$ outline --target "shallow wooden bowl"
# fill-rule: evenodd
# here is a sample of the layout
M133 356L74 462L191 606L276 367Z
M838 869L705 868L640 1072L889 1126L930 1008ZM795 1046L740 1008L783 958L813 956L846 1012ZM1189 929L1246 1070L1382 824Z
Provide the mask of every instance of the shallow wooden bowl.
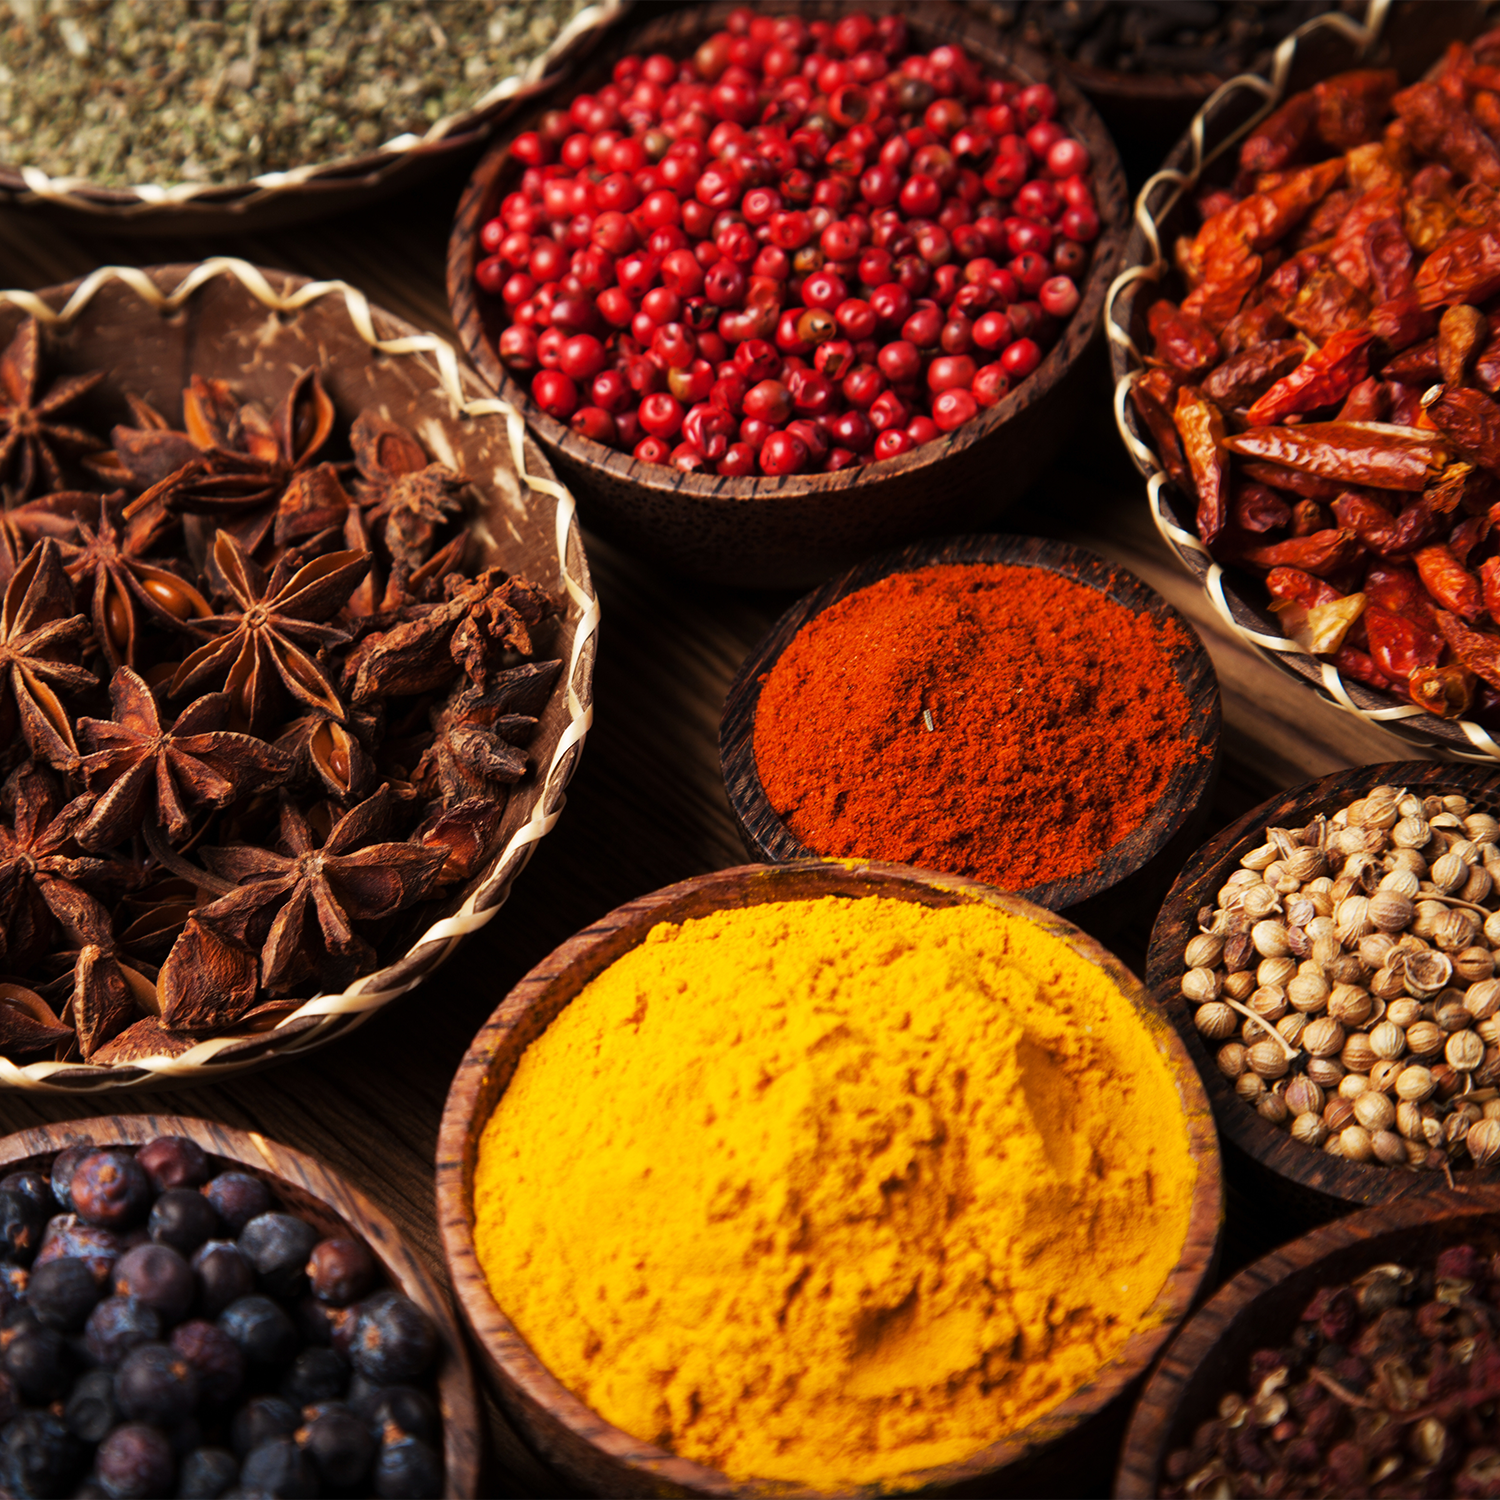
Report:
M1131 1419L1113 1492L1118 1500L1148 1500L1158 1494L1169 1454L1189 1443L1195 1426L1214 1415L1221 1395L1247 1389L1249 1357L1258 1349L1280 1347L1295 1329L1301 1312L1320 1286L1344 1284L1375 1266L1418 1257L1427 1263L1448 1245L1476 1240L1494 1254L1500 1247L1495 1215L1500 1214L1500 1191L1490 1188L1453 1192L1444 1189L1421 1198L1372 1208L1321 1227L1254 1262L1224 1286L1183 1327L1152 1374Z
M460 1306L500 1400L524 1437L579 1494L724 1495L742 1500L791 1500L808 1493L782 1484L739 1482L630 1436L602 1420L557 1380L536 1357L491 1295L473 1244L472 1185L479 1139L526 1048L585 986L663 922L678 922L717 911L783 900L881 896L937 907L983 902L1035 922L1105 972L1136 1009L1175 1078L1198 1174L1183 1255L1138 1332L1092 1381L1038 1421L962 1462L858 1492L869 1499L908 1486L923 1493L1026 1494L1049 1492L1075 1478L1081 1456L1109 1451L1099 1434L1121 1394L1132 1388L1191 1305L1215 1260L1223 1206L1217 1143L1205 1097L1179 1040L1163 1022L1137 979L1099 944L1062 918L988 886L893 865L805 861L781 867L744 866L693 878L629 902L570 939L520 981L477 1034L455 1077L445 1106L437 1155L437 1209L445 1256Z
M1491 769L1432 761L1365 766L1299 785L1261 804L1213 838L1187 864L1165 900L1152 934L1145 977L1158 1005L1182 1037L1205 1082L1226 1152L1250 1164L1251 1172L1307 1223L1325 1219L1356 1205L1375 1205L1431 1193L1446 1182L1442 1174L1354 1162L1293 1141L1287 1132L1272 1126L1241 1100L1216 1065L1213 1053L1194 1026L1191 1008L1181 995L1182 957L1187 940L1198 931L1196 914L1203 905L1216 905L1216 894L1245 853L1262 842L1266 827L1302 827L1318 814L1331 815L1382 783L1407 788L1423 796L1456 791L1470 798L1481 811L1500 812L1500 783ZM1459 1182L1500 1184L1500 1165L1463 1169Z
M1136 614L1180 623L1192 645L1171 662L1190 709L1182 739L1205 747L1207 755L1179 766L1160 802L1142 824L1086 873L1027 888L1017 894L1038 906L1065 912L1081 926L1104 935L1121 929L1137 915L1146 921L1189 852L1203 835L1219 764L1220 703L1214 666L1190 625L1157 593L1127 571L1081 548L1049 539L994 535L920 543L867 560L796 603L744 661L726 696L719 737L721 763L730 805L746 847L757 858L780 863L827 853L808 848L781 820L762 786L755 759L754 729L762 682L804 625L836 602L890 575L936 564L1002 564L1040 568L1096 590Z
M443 1423L444 1495L462 1497L476 1496L482 1439L478 1406L469 1359L446 1292L388 1219L367 1197L313 1158L254 1133L241 1132L210 1121L171 1115L101 1115L22 1131L0 1138L0 1173L45 1169L57 1152L88 1141L98 1146L139 1145L163 1135L187 1137L218 1161L217 1170L242 1170L265 1181L285 1207L313 1223L324 1235L345 1234L366 1242L393 1286L424 1309L438 1332L439 1362L435 1378Z
M269 1031L201 1040L175 1036L161 1051L113 1064L32 1062L20 1067L0 1057L0 1085L58 1092L194 1083L300 1052L343 1034L430 974L462 938L495 916L538 839L556 820L589 723L597 607L571 497L559 490L543 454L482 401L488 395L472 372L460 373L451 347L369 304L353 289L223 259L199 264L106 270L59 288L0 294L0 347L4 347L29 311L40 309L45 366L56 375L104 369L110 374L78 407L87 426L131 421L124 392L142 396L174 423L180 420L182 391L192 374L226 380L244 398L273 408L298 370L317 365L343 427L368 406L406 425L436 458L469 475L478 496L471 557L528 577L559 599L560 615L537 648L564 661L527 750L532 768L513 790L486 866L414 928L390 927L379 970L354 980L342 995L302 991L305 1004Z
M992 28L957 6L906 7L907 22L924 47L959 42L992 73L1021 80L1051 82L1059 94L1062 121L1092 154L1101 226L1079 309L1037 371L1006 399L946 437L891 460L838 473L766 478L687 474L593 443L543 413L499 362L495 343L504 325L499 299L478 294L472 275L480 253L478 234L517 182L522 168L509 157L509 137L492 148L477 169L461 201L449 243L448 290L455 327L476 368L519 408L562 476L579 496L587 525L622 545L689 576L716 583L773 588L807 587L874 551L924 534L978 527L1020 496L1049 466L1072 427L1072 403L1088 397L1094 375L1084 356L1096 338L1104 298L1128 225L1128 199L1118 155L1099 119L1083 97L1037 53L1002 49ZM702 37L722 27L732 4L680 8L621 39L620 49L688 56ZM836 0L816 0L796 8L802 16L840 13ZM893 9L894 0L875 0L867 10ZM585 73L582 88L603 79Z

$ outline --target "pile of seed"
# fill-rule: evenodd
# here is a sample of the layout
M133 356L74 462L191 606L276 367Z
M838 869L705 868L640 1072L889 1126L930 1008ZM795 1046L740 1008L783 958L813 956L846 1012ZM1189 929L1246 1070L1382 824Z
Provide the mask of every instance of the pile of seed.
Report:
M1482 1166L1500 1152L1500 999L1496 950L1500 950L1500 822L1459 795L1420 796L1382 785L1333 816L1297 829L1270 828L1199 916L1200 932L1186 944L1181 988L1204 1040L1216 1046L1217 1065L1249 1107L1305 1145L1358 1161L1441 1169L1468 1161Z
M421 134L439 119L461 111L546 49L585 0L448 0L433 6L418 0L71 0L12 0L0 9L0 161L107 186L177 182L221 184L368 151L403 133Z

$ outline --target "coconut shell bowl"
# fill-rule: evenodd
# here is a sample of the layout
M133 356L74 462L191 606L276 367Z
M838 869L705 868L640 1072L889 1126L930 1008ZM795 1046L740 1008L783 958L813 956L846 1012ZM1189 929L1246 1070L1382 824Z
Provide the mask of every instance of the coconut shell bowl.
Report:
M960 1462L857 1492L869 1498L897 1489L917 1493L1030 1494L1054 1492L1077 1467L1080 1452L1112 1452L1114 1439L1100 1435L1195 1299L1215 1259L1221 1212L1217 1144L1202 1093L1179 1040L1169 1034L1137 980L1099 944L1064 920L996 889L899 866L802 860L782 867L746 866L700 876L633 900L570 939L520 981L478 1033L455 1077L444 1112L437 1155L437 1206L444 1253L463 1317L477 1342L484 1370L518 1431L575 1493L732 1496L758 1500L811 1493L783 1483L739 1482L621 1432L596 1415L542 1364L490 1291L474 1247L473 1183L480 1136L514 1074L520 1057L582 989L663 922L675 923L727 909L828 896L892 898L938 908L982 901L1040 925L1104 971L1138 1011L1176 1080L1197 1173L1184 1252L1150 1312L1120 1354L1056 1408L1026 1428Z
M1060 104L1059 121L1092 155L1100 229L1076 311L1037 369L1000 402L946 435L889 459L836 472L772 477L732 477L647 463L583 436L545 413L499 361L496 342L505 324L503 301L477 291L473 271L485 253L478 238L524 171L505 138L482 160L461 200L449 243L448 289L455 327L475 367L518 409L583 507L586 524L621 545L689 577L738 587L807 588L874 551L929 533L974 529L1020 496L1050 465L1071 427L1071 411L1096 376L1086 354L1094 344L1109 280L1127 229L1128 205L1122 168L1109 136L1084 98L1039 55L1002 49L992 28L957 6L918 6L902 12L917 46L959 43L990 77L1052 84ZM619 50L688 58L703 39L724 27L731 5L675 8L622 38ZM843 15L843 7L821 0L795 8L800 17ZM597 88L608 79L604 69L582 76L581 88ZM863 8L878 14L893 7L875 2Z
M1454 1151L1447 1171L1436 1157L1425 1168L1327 1153L1320 1141L1307 1145L1264 1117L1236 1091L1237 1082L1220 1069L1219 1050L1228 1042L1244 1042L1247 1028L1264 1039L1262 1029L1236 1015L1233 1033L1206 1037L1194 1022L1199 1006L1184 996L1186 945L1205 929L1201 918L1221 906L1220 895L1246 855L1263 864L1254 851L1269 847L1267 829L1301 830L1365 797L1376 786L1403 788L1419 800L1453 794L1466 798L1475 814L1495 814L1500 808L1493 771L1465 765L1413 761L1360 767L1297 786L1257 807L1209 841L1188 862L1167 897L1151 937L1145 978L1163 1013L1179 1031L1204 1080L1228 1159L1305 1227L1361 1206L1390 1205L1447 1186L1449 1177L1460 1187L1500 1185L1500 1172L1493 1154ZM1438 1071L1436 1091L1418 1102L1444 1115L1470 1091L1482 1102L1495 1091L1476 1051L1479 1069L1467 1083ZM1382 1009L1377 969L1357 982L1372 998L1372 1015L1347 1027L1346 1040L1387 1020L1410 1032L1414 1017ZM1420 1064L1452 1072L1448 1043L1434 1035L1400 1052L1400 1065ZM1469 980L1460 974L1455 951L1447 984L1457 991L1428 992L1423 1018L1464 995ZM1295 1049L1288 1073L1264 1079L1268 1092L1284 1094L1312 1054ZM1384 1082L1393 1105L1406 1097L1396 1080L1377 1079L1369 1057L1361 1060L1372 1083ZM1496 905L1492 896L1472 908L1476 924ZM1340 1091L1330 1073L1325 1101L1332 1103ZM1456 1011L1444 1019L1461 1030L1464 1023ZM1338 875L1339 858L1329 855L1330 874ZM1344 1056L1341 1044L1328 1055L1336 1063ZM1259 981L1259 949L1250 959ZM1361 1123L1358 1114L1340 1127ZM1410 1004L1413 990L1398 997ZM1285 908L1270 918L1284 921Z
M495 916L536 842L555 822L589 722L596 607L572 502L514 414L507 414L472 375L461 375L452 347L385 314L344 283L317 283L222 258L194 265L103 269L82 282L41 291L0 294L0 349L34 325L41 381L62 390L85 388L59 419L87 432L123 431L145 441L152 421L174 431L184 423L183 391L197 377L223 382L227 401L257 404L263 425L304 373L316 369L326 396L326 453L353 485L347 435L359 414L403 428L412 466L438 464L463 474L464 572L493 567L522 576L547 593L556 614L539 622L537 662L556 659L528 712L538 720L524 748L526 768L506 795L490 799L486 833L467 848L472 861L426 910L403 911L371 935L375 961L354 979L313 977L245 1025L231 1010L223 1024L168 1027L153 980L168 951L142 953L149 975L131 983L136 1013L115 1012L82 1058L71 1031L55 1049L0 1056L0 1086L61 1092L206 1080L330 1041L429 975L460 940ZM190 515L153 550L187 570L171 547L218 547L227 532L190 530L202 517ZM109 717L112 666L95 647L94 700L70 696L67 713ZM187 436L155 434L185 450L169 467L197 461ZM174 701L166 678L163 726L182 712L185 686ZM7 510L6 547L23 513ZM10 1008L17 985L7 983L0 1000ZM347 746L348 795L357 791ZM104 371L94 385L68 379Z
M211 1121L168 1115L103 1115L25 1130L0 1138L0 1175L29 1171L46 1173L59 1152L90 1143L99 1148L135 1147L162 1136L186 1137L207 1153L211 1172L237 1171L262 1180L271 1191L275 1208L303 1218L323 1235L356 1238L370 1250L388 1285L418 1304L437 1331L438 1358L428 1379L442 1418L443 1495L462 1498L477 1494L482 1439L479 1412L469 1359L446 1292L387 1217L359 1191L311 1157L256 1134L234 1130Z
M1189 706L1180 733L1184 745L1198 747L1173 772L1158 801L1139 825L1084 872L1017 891L1024 900L1057 912L1106 939L1134 922L1147 923L1178 869L1204 833L1219 761L1220 702L1213 665L1194 633L1160 595L1124 569L1078 547L1044 538L990 535L921 542L867 560L809 594L787 611L741 666L727 694L720 726L720 755L729 803L747 850L757 858L775 863L855 851L810 849L784 822L765 791L756 763L755 726L764 680L806 624L844 598L892 575L936 565L1003 564L1053 573L1096 591L1135 614L1181 625L1181 647L1172 649L1171 666Z
M1113 1491L1118 1500L1149 1500L1169 1484L1168 1459L1191 1446L1198 1424L1220 1416L1219 1401L1230 1393L1250 1400L1257 1382L1250 1373L1251 1357L1259 1351L1284 1349L1298 1333L1302 1313L1319 1290L1357 1283L1356 1299L1374 1293L1365 1324L1391 1299L1379 1296L1387 1284L1399 1287L1405 1279L1394 1273L1430 1270L1447 1249L1467 1244L1487 1256L1500 1249L1495 1217L1500 1211L1500 1192L1489 1187L1456 1192L1447 1190L1372 1207L1316 1229L1254 1262L1218 1290L1181 1329L1148 1380L1130 1422ZM1451 1446L1442 1471L1423 1484L1421 1448L1403 1443L1398 1448L1361 1452L1366 1474L1340 1493L1455 1494ZM1419 1313L1421 1294L1404 1293L1408 1306ZM1282 1396L1307 1377L1295 1371Z

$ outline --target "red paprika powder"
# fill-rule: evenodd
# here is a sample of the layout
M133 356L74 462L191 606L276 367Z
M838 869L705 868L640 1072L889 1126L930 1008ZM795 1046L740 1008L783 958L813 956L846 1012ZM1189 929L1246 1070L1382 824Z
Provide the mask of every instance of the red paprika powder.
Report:
M1185 734L1191 710L1168 656L1190 644L1180 623L1137 614L1093 589L1041 569L989 564L933 566L895 575L846 597L807 622L762 681L754 728L755 761L763 787L783 823L808 847L825 856L875 858L957 873L1017 891L1084 872L1141 824L1163 793L1175 769L1206 752Z

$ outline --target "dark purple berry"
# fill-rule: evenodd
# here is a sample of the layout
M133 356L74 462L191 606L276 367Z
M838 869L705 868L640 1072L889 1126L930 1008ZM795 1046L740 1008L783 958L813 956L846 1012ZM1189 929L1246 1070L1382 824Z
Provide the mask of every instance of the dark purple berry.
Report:
M275 1438L294 1434L301 1423L300 1411L287 1401L271 1396L258 1396L247 1402L235 1412L230 1429L231 1447L242 1459L254 1449Z
M273 1202L269 1189L260 1179L238 1172L227 1172L214 1177L201 1190L231 1233L238 1235L252 1219L271 1210Z
M60 1211L66 1213L75 1211L70 1192L74 1172L81 1161L97 1149L91 1141L86 1138L81 1143L64 1149L54 1159L50 1176L50 1185Z
M379 1269L372 1254L362 1242L345 1238L326 1238L313 1247L307 1267L313 1295L321 1301L337 1307L348 1306L371 1292L379 1281Z
M351 1309L338 1309L309 1296L300 1300L297 1306L297 1320L303 1336L308 1342L323 1346L332 1346L341 1327L346 1324L352 1329L353 1314ZM343 1353L347 1351L347 1338L345 1336Z
M87 1223L110 1229L125 1229L145 1219L152 1196L149 1180L134 1156L122 1151L100 1150L85 1156L75 1170L70 1188L74 1209Z
M176 1323L186 1316L195 1296L194 1275L188 1264L178 1252L167 1245L147 1243L125 1252L114 1267L114 1292L121 1296L135 1296L159 1312L165 1325Z
M90 1444L98 1444L112 1430L119 1420L114 1394L114 1377L108 1370L91 1370L77 1380L68 1394L63 1414L64 1420L70 1431L79 1439Z
M151 1240L170 1246L184 1256L190 1255L219 1231L220 1221L212 1206L202 1194L189 1189L177 1188L163 1192L152 1207L147 1227Z
M191 1255L190 1267L198 1276L200 1310L206 1317L215 1317L233 1302L254 1291L254 1272L234 1242L225 1240L209 1240Z
M24 1398L30 1402L44 1404L61 1395L68 1385L67 1346L62 1336L54 1330L38 1325L20 1328L9 1340L0 1359L5 1371Z
M198 1381L192 1367L184 1356L165 1344L145 1343L130 1350L121 1362L115 1376L115 1398L120 1411L129 1419L168 1428L185 1421L192 1413L198 1398Z
M163 1193L169 1190L200 1187L210 1179L211 1171L207 1156L197 1144L183 1137L159 1137L141 1146L136 1157L157 1193Z
M27 1268L8 1262L0 1262L0 1316L26 1294L31 1273Z
M222 1448L200 1447L189 1453L182 1462L177 1491L178 1500L216 1500L235 1483L239 1473L239 1465L233 1454Z
M278 1389L284 1398L299 1407L341 1399L348 1386L350 1372L348 1362L330 1348L314 1347L300 1352Z
M442 1465L439 1453L418 1438L405 1438L382 1447L375 1468L375 1494L385 1500L395 1500L399 1497L412 1497L416 1500L427 1500L442 1495Z
M1 1476L10 1492L20 1496L48 1497L62 1495L83 1464L82 1449L58 1417L47 1411L25 1411L8 1426L5 1433L4 1472Z
M52 1217L60 1210L52 1191L48 1175L40 1172L23 1171L12 1173L0 1179L0 1190L12 1191L31 1202L42 1212L44 1219Z
M108 1368L118 1365L133 1348L159 1340L162 1334L161 1321L155 1310L133 1297L110 1296L101 1301L90 1315L85 1326L85 1347L90 1358L98 1365Z
M316 1477L310 1464L291 1436L272 1438L248 1454L241 1467L240 1488L247 1495L278 1497L296 1500L300 1497L316 1497L319 1492Z
M311 1460L320 1479L328 1486L341 1489L354 1487L366 1479L377 1445L371 1431L346 1408L331 1407L322 1411L297 1433L297 1441Z
M202 1398L213 1404L221 1405L231 1400L238 1392L244 1377L245 1361L239 1346L214 1324L203 1320L194 1320L180 1325L171 1333L171 1346L188 1360L197 1375Z
M376 1387L366 1386L357 1393L351 1388L350 1405L377 1435L393 1432L402 1436L416 1437L431 1445L439 1444L441 1437L441 1420L436 1406L424 1392L409 1386Z
M380 1384L404 1383L423 1375L432 1364L437 1348L436 1334L430 1319L416 1304L398 1292L388 1290L378 1293L359 1304L350 1343L350 1356L356 1369Z
M39 1249L47 1223L47 1214L34 1200L12 1190L0 1189L0 1257L22 1264L29 1264Z
M55 1216L49 1221L32 1270L55 1259L66 1258L81 1259L87 1264L102 1288L106 1287L114 1264L122 1249L119 1237L109 1230L84 1223L73 1212Z
M281 1366L290 1361L297 1351L299 1341L295 1327L286 1313L277 1303L262 1295L250 1295L234 1301L219 1317L218 1326L238 1345L249 1363L267 1366Z
M273 1296L288 1298L300 1296L307 1288L306 1267L319 1233L304 1220L285 1213L271 1212L256 1216L243 1228L238 1241L242 1253L254 1268L264 1288Z
M42 1324L64 1333L73 1333L81 1330L90 1314L104 1293L87 1262L76 1258L58 1258L37 1266L29 1278L26 1302Z
M99 1481L112 1500L138 1500L167 1495L174 1481L176 1467L172 1450L167 1438L153 1427L130 1422L117 1428L106 1437L96 1453L95 1466Z

